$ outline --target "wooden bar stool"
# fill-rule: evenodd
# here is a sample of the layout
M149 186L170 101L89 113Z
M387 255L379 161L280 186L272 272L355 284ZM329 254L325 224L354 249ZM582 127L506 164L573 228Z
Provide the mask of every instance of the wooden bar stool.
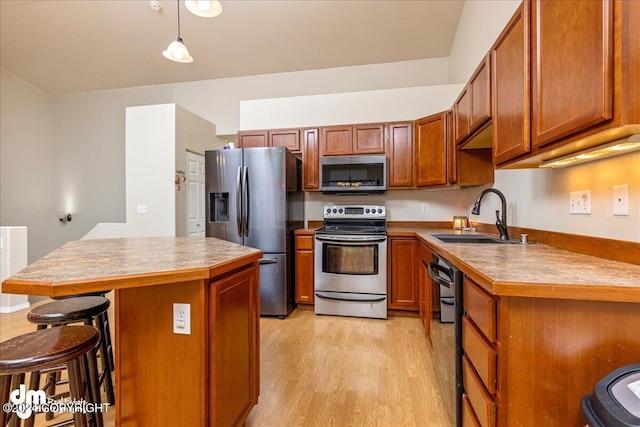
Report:
M3 406L10 402L10 393L24 384L25 374L31 372L29 387L24 389L35 392L38 390L40 371L64 364L68 369L70 394L73 401L79 401L83 399L96 405L100 404L99 391L96 378L97 366L94 349L100 340L100 332L92 326L80 326L66 326L40 330L19 336L0 343L0 401ZM75 426L87 426L90 421L92 425L100 427L103 425L102 413L97 409L90 417L82 412L73 412L73 422ZM0 426L9 425L19 427L21 419L16 413L10 413L0 410ZM36 414L32 413L25 424L32 425Z
M102 319L104 326L104 330L103 337L104 337L108 355L109 366L112 373L115 369L115 365L113 353L113 348L111 340L110 327L110 323L108 313L106 310L105 312L99 315ZM86 296L100 296L105 297L110 290L104 290L102 291L85 293L81 294L73 295L60 296L52 297L53 300L66 299L70 298L74 298ZM115 402L109 402L112 404Z
M100 332L99 352L101 368L98 373L99 385L105 387L108 403L115 405L115 396L111 371L114 369L112 351L110 341L107 312L111 302L103 296L80 296L78 297L59 299L32 309L27 316L28 320L37 325L39 329L81 322L89 326L95 326ZM55 395L55 386L57 382L57 373L52 373L47 382L47 392L51 395Z

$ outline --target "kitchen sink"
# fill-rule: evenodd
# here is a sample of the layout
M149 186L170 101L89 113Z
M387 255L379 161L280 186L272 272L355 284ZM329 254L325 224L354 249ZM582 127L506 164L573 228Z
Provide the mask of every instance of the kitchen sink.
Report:
M515 243L514 241L506 240L502 240L496 237L481 235L457 234L432 234L431 236L445 243L470 243L493 244L504 244Z

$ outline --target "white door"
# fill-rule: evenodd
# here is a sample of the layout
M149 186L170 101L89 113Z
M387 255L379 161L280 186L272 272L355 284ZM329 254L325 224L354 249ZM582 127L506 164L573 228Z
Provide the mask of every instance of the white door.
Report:
M205 227L205 160L204 156L195 153L187 152L186 182L187 200L187 235L190 237L204 237L206 232Z

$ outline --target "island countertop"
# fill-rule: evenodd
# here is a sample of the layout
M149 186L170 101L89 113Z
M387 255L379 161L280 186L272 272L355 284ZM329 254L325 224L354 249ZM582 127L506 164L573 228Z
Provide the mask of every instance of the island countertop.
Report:
M2 292L48 296L56 296L144 286L210 278L232 270L241 265L256 261L262 257L262 251L215 238L157 237L148 238L124 238L71 241L6 279L2 284Z

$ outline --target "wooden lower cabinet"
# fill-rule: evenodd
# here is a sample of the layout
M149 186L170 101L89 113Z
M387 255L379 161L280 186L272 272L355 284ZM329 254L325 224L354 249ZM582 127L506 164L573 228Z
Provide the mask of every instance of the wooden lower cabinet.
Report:
M425 334L431 341L432 300L432 296L434 288L433 282L429 274L429 265L432 259L432 252L424 244L420 243L418 251L418 273L419 295L419 314L425 330Z
M314 304L314 235L295 235L295 264L296 302L303 304Z
M257 313L259 305L258 297L258 280L257 267L249 269L210 283L211 295L209 302L209 338L210 348L208 368L210 379L209 407L216 411L213 425L235 426L242 425L252 408L258 403L259 387L259 317Z
M586 424L580 413L580 398L593 392L595 384L614 369L637 362L640 351L640 337L637 332L637 326L640 322L640 311L638 303L506 296L495 296L490 293L491 285L465 277L464 288L463 349L465 353L463 360L463 426L509 426L582 427Z
M388 239L388 278L387 282L388 300L388 309L394 309L414 311L419 311L419 291L418 282L417 263L419 243L416 238L397 238L393 237Z

